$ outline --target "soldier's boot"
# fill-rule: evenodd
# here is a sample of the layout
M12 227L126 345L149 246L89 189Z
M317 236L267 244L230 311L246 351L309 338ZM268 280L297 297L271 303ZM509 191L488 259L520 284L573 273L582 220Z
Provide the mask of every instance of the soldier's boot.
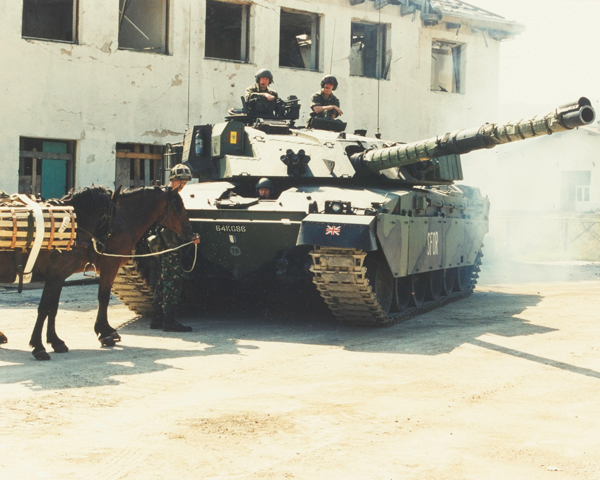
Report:
M168 314L164 316L163 328L162 326L164 332L191 332L193 327L183 325L176 320L172 314Z
M153 314L152 317L150 324L150 328L153 329L162 329L163 327L164 319L164 315L162 311L162 309L156 309Z

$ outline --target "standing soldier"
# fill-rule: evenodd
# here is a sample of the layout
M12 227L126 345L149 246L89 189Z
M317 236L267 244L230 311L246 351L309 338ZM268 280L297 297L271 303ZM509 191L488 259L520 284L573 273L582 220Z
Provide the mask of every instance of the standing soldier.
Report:
M274 83L273 76L269 70L265 69L262 69L257 72L255 77L256 83L246 89L245 98L248 108L251 112L257 115L266 115L273 116L278 96L277 92L269 88L270 85Z
M183 274L182 267L182 250L178 249L158 256L160 267L160 276L155 288L155 294L153 303L154 313L150 326L153 330L162 328L166 332L191 332L193 328L181 324L175 319L176 309L181 298ZM156 234L156 239L153 243L154 249L162 250L175 248L181 245L182 241L176 233L160 225ZM190 169L185 164L179 164L171 169L169 178L170 182L169 187L175 192L180 192L192 177ZM196 234L192 240L197 245L200 240Z
M333 120L343 114L341 109L339 100L332 92L337 89L338 83L336 77L332 75L328 75L323 78L321 82L321 90L313 95L311 101L311 112L310 117L307 123L307 127L310 127L314 118L319 118Z

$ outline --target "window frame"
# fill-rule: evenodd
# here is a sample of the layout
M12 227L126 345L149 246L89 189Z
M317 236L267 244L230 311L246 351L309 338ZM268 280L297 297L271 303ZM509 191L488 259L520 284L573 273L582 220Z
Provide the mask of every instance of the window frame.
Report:
M21 37L27 40L44 41L68 44L78 44L79 40L79 34L78 30L79 26L79 6L80 0L70 0L72 3L72 25L71 27L72 31L71 40L65 40L34 36L24 34L25 24L25 10L26 6L25 2L28 0L23 0L22 4L23 6L22 16Z
M153 51L130 47L122 47L119 39L121 31L121 22L125 20L119 20L119 28L117 34L117 38L118 50L129 51L161 55L170 55L170 46L171 18L172 14L171 9L172 4L171 0L165 0L165 14L164 37L165 38L164 45L164 51ZM119 6L118 9L119 19L122 13Z
M45 159L52 160L66 160L65 179L65 194L75 186L76 160L77 141L57 138L19 136L19 143L18 189L19 193L33 194L34 195L42 194L41 189L43 178L43 169L40 175L37 175L37 168L40 162ZM26 143L33 143L42 142L48 142L65 143L67 146L67 153L61 153L45 152L41 150L26 150ZM31 176L31 191L27 192L21 191L22 177L27 177ZM30 167L32 172L28 175L24 172ZM28 160L31 160L31 166L27 167ZM40 177L39 187L36 179Z
M466 60L465 52L467 44L463 42L459 42L442 39L433 39L430 51L431 57L430 88L430 92L457 94L465 94ZM450 56L452 60L452 88L445 91L433 88L434 80L434 72L436 61L434 56L436 48L436 44L441 44L450 48ZM459 52L455 55L455 51ZM439 87L444 88L444 86Z
M303 11L283 7L280 9L279 48L279 68L288 68L305 71L321 72L321 31L322 15L315 12ZM311 43L310 66L306 67L298 67L286 65L282 65L281 60L281 35L282 31L281 18L281 14L285 12L286 14L303 15L311 18Z
M223 61L238 63L249 63L250 51L249 45L250 41L249 32L250 34L250 22L251 14L250 9L252 4L244 2L238 2L222 0L206 0L205 5L205 11L204 26L205 30L204 43L204 59ZM241 10L240 37L240 59L234 59L211 56L207 55L207 45L208 47L207 36L210 30L207 28L208 18L208 9L210 3L217 3L241 6Z
M366 78L370 78L378 80L390 80L391 61L388 57L388 49L387 47L390 43L391 25L386 23L377 23L369 22L358 19L352 19L351 24L350 46L351 52L354 42L354 25L359 25L369 27L375 27L377 30L377 45L376 47L377 51L376 55L375 74L374 76L364 74L364 60L363 63L363 74L352 73L352 66L351 62L352 52L349 57L350 67L350 76Z

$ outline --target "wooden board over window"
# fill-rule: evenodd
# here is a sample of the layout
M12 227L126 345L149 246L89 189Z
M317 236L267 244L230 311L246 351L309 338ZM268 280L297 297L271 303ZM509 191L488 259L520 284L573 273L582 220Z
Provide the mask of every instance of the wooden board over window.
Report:
M159 185L162 183L162 174L164 147L159 145L154 145L127 143L117 143L116 160L115 188L120 185L126 188L136 188L144 186Z

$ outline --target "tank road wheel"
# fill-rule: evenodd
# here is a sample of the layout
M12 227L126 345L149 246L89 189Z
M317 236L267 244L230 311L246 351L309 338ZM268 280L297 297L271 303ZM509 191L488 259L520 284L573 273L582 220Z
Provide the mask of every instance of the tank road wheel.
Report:
M366 278L368 279L374 295L381 308L386 315L390 312L390 310L394 296L394 277L387 263L384 259L367 258L365 264L366 270Z
M457 269L457 275L455 287L455 291L465 292L471 288L472 282L473 268L472 264L467 266L459 267Z
M409 306L412 294L412 288L411 281L410 277L401 277L395 279L395 294L394 298L395 304L395 310L398 312L403 312Z
M437 300L440 296L443 287L444 281L444 275L443 270L435 270L437 271L432 271L427 274L428 280L426 298L428 300Z
M444 279L442 289L442 294L445 296L450 296L454 290L454 287L456 282L457 272L457 268L447 269L443 270L443 275Z
M419 307L423 305L426 293L427 292L428 278L426 273L422 273L418 274L413 274L411 277L411 299L412 303L415 307Z

